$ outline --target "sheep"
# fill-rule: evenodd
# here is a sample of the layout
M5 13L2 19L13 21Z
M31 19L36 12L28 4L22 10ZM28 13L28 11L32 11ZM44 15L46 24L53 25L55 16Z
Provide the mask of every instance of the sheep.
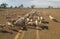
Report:
M19 19L14 22L14 25L22 26L25 25L25 21L26 22L24 18L23 17Z
M41 24L41 20L40 19L39 26Z
M6 25L4 24L0 24L0 28L5 28Z
M53 17L50 15L49 14L49 18L55 22L58 22L58 20L57 20Z
M41 16L40 19L43 20L45 19Z
M27 18L27 22L31 21L29 20L31 19Z
M43 30L46 29L48 30L48 26L45 26L43 25L39 27Z
M6 19L10 19L11 17L12 16L7 16Z
M39 22L40 19L39 16L38 18L37 16Z
M41 20L40 19L39 24L43 23L44 24L49 24L49 22L45 20Z
M38 25L38 21L36 19L35 24L36 22L36 27Z
M48 24L49 24L49 22L44 20L42 21L41 22L41 23Z
M26 22L25 23L26 25L29 24L31 23L28 23L32 21L28 18L26 18Z
M31 22L34 20L30 19Z
M9 32L6 26L6 24L0 24L0 32L5 33L11 33L12 35L12 32Z
M42 21L43 18L44 17L40 17Z
M21 18L21 16L18 16L18 18Z
M42 23L43 19L42 15L40 18L42 20L39 21L39 25Z
M42 24L40 23L49 24L48 20L47 22L42 16L40 17L41 19L39 23Z
M44 30L44 29L48 30L48 26L40 22L38 30L39 29L40 30Z
M29 18L32 18L34 16L36 12L32 12L31 14L30 12Z
M55 18L54 17L53 18L50 14L49 17L51 20Z
M36 12L32 12L27 14L23 17L26 18L31 18L35 13Z
M7 25L11 27L15 26L12 24L13 23L7 22Z
M25 22L26 22L24 18L23 17L19 19L15 22L14 21L14 25L21 26L22 31L24 28L25 30L26 24Z
M15 27L12 23L8 22L7 23L8 29L18 32L16 31L18 30L14 29Z
M29 13L25 15L24 18L29 18L30 14L31 13Z
M8 22L5 24L9 27L7 28L12 30L14 26L12 23Z
M28 22L27 25L32 25L33 23L32 22Z

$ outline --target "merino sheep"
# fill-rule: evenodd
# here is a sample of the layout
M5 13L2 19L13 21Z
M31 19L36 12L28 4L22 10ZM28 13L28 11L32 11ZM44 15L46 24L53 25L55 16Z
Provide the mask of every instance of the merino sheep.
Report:
M7 16L6 19L10 19L11 17L12 16Z
M31 22L34 20L30 19Z
M49 17L51 20L55 18L54 17L53 18L50 14Z
M35 21L36 25L38 25L38 20Z
M55 22L58 22L58 20L57 20L53 17L50 15L49 14L49 18Z
M40 19L39 16L38 18L37 16L39 22Z
M43 25L39 27L43 30L45 29L48 30L48 26Z
M45 19L41 16L40 19L43 20Z
M4 24L0 24L0 28L3 28L7 25Z
M14 25L12 23L8 22L7 21L7 25L13 27Z
M27 18L27 22L31 21L29 20L31 19Z

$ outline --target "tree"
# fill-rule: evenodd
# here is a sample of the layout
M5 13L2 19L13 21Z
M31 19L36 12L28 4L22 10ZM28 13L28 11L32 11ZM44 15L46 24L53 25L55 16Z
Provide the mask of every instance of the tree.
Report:
M13 6L10 6L10 8L13 8Z
M14 7L17 8L17 6Z
M31 5L31 8L34 8L35 6L36 5Z
M31 7L26 7L29 8Z
M48 6L48 8L53 8L53 6Z
M18 7L20 8L24 8L23 4L22 4Z
M3 8L7 8L7 5L9 4L3 3L2 3L0 7Z
M20 8L20 7L21 6L17 7Z

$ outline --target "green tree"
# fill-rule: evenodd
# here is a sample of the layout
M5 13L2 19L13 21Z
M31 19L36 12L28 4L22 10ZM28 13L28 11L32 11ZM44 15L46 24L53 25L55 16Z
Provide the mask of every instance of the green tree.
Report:
M3 3L2 3L0 7L3 8L7 8L7 5L9 4Z

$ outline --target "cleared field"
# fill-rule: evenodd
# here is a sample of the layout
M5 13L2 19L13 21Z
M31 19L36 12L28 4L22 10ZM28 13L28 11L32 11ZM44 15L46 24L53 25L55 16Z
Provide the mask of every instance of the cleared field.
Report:
M60 22L60 9L35 9L37 12L41 14L41 16L43 16L49 23L48 25L47 23L49 30L39 30L39 35L40 39L60 39L60 23L56 22L50 20L48 16L51 15L54 17ZM22 16L21 17L30 12L32 12L30 11L34 9L0 9L0 24L6 24L7 20L6 18L7 16L11 16L10 20L11 19L18 19L18 16ZM23 38L24 39L36 39L36 31L35 29L29 29L29 31L26 31ZM6 34L8 33L1 33L0 31L0 39L14 39L15 36L17 32L13 31L15 33L12 34L8 34L10 33ZM20 27L16 27L17 30L20 30L18 28ZM11 31L10 29L9 31ZM19 37L18 39L20 39ZM38 39L38 38L37 37L37 39ZM34 37L35 37L35 38L34 38Z

